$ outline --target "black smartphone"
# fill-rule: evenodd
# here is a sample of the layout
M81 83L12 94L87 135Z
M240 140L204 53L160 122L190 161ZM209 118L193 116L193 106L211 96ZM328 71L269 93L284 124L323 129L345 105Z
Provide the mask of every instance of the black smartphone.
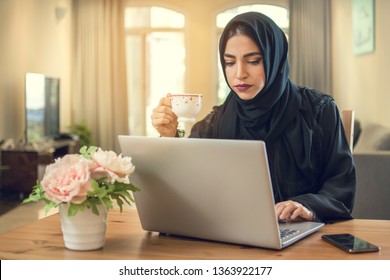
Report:
M332 244L349 253L353 253L374 252L379 251L379 247L373 244L354 236L350 234L325 234L327 235L322 235L322 239Z

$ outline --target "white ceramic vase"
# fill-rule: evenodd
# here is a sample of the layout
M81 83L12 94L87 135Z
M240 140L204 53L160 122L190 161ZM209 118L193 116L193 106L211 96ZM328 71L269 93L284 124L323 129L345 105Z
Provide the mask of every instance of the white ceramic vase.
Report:
M107 216L107 209L102 205L97 206L99 213L99 215L94 214L91 209L87 208L83 211L78 212L75 216L68 216L68 204L61 204L59 208L60 217L65 247L72 250L94 250L104 247L105 239Z

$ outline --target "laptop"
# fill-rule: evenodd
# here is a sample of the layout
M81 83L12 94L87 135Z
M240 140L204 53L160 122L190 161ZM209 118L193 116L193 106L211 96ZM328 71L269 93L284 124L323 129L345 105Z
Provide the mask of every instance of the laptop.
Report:
M170 138L120 135L118 137L123 156L131 156L135 170L130 179L142 191L133 193L142 228L147 231L153 231L167 234L273 249L281 249L320 229L325 224L312 222L279 223L275 213L273 192L267 158L266 147L264 141L179 138ZM281 232L287 232L287 236L281 237Z

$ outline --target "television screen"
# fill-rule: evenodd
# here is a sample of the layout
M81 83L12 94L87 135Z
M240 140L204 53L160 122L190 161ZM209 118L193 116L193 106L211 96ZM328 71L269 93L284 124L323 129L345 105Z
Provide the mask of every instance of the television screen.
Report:
M27 73L25 81L25 95L26 117L26 143L32 143L42 141L49 138L57 136L59 133L59 104L60 78L50 77L41 74L31 73Z

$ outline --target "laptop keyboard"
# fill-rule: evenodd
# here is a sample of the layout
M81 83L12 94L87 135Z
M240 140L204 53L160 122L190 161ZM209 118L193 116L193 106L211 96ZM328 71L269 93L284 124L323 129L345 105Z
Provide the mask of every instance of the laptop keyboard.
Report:
M285 239L290 237L300 232L297 230L296 230L285 228L281 229L279 229L281 240L285 240Z

